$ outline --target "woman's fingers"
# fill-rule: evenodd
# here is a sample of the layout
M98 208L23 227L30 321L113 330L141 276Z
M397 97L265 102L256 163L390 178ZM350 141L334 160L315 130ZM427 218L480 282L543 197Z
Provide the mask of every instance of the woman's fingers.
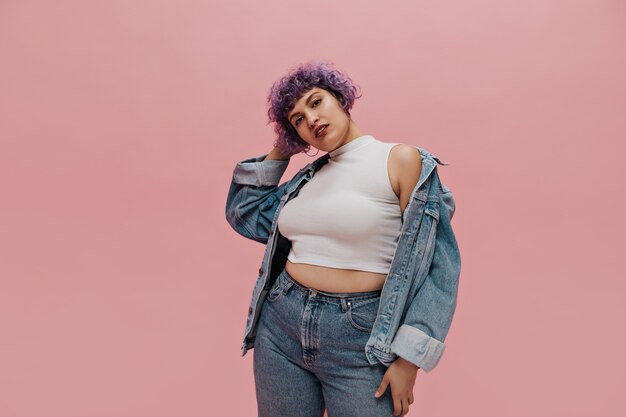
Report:
M386 372L384 375L382 380L376 392L375 393L375 397L377 398L381 396L385 391L386 390L388 385L389 385L389 379Z
M394 410L393 414L395 415L393 416L403 416L407 414L409 410L409 406L410 402L408 397L394 396L393 395Z
M400 416L402 412L402 402L400 397L398 396L393 396L393 400L394 408L393 415L396 416Z
M409 391L409 393L403 396L401 395L393 396L394 410L394 416L403 416L409 413L409 407L414 401L413 393Z

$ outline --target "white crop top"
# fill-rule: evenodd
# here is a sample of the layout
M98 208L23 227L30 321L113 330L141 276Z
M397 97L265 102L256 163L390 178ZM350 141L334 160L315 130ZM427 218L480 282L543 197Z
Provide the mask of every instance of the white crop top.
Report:
M388 173L388 158L391 148L398 143L382 142L370 135L363 135L329 152L330 158L281 210L276 224L281 234L291 241L292 245L287 259L295 263L304 263L337 268L388 273L398 241L402 223L402 216L398 198L392 188Z

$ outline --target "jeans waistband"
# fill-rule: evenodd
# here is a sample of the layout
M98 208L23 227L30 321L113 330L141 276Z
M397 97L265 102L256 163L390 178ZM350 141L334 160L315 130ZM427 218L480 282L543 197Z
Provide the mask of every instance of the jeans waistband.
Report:
M378 297L382 294L382 289L378 290L359 292L349 292L345 293L331 292L327 292L316 289L315 288L307 287L300 283L288 273L284 268L280 275L285 279L291 282L292 287L302 292L309 294L313 292L319 298L326 299L330 301L338 302L342 299L349 301L354 300L360 300Z

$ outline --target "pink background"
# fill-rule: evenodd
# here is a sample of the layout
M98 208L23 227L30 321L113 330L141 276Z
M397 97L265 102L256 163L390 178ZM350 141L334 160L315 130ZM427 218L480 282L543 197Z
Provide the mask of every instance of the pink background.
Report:
M330 59L360 85L363 93L352 113L361 130L382 140L420 145L451 164L439 171L458 201L453 222L463 260L458 306L443 359L432 373L419 372L409 416L625 416L626 361L624 253L626 90L626 2L616 0L434 1L317 1L59 1L3 0L0 4L0 411L2 417L62 417L256 415L251 352L239 357L249 300L264 246L237 236L224 219L224 202L235 162L270 151L274 132L266 123L266 94L271 84L294 64L313 58ZM283 181L312 159L301 154L293 158Z

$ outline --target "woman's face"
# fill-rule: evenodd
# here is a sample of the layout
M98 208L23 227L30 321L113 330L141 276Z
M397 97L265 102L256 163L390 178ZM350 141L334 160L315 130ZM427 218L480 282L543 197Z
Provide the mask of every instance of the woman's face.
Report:
M315 87L308 91L295 103L294 108L288 113L288 119L291 125L295 128L301 139L316 148L328 152L357 137L360 133L335 96L325 89ZM319 129L326 126L323 130Z

